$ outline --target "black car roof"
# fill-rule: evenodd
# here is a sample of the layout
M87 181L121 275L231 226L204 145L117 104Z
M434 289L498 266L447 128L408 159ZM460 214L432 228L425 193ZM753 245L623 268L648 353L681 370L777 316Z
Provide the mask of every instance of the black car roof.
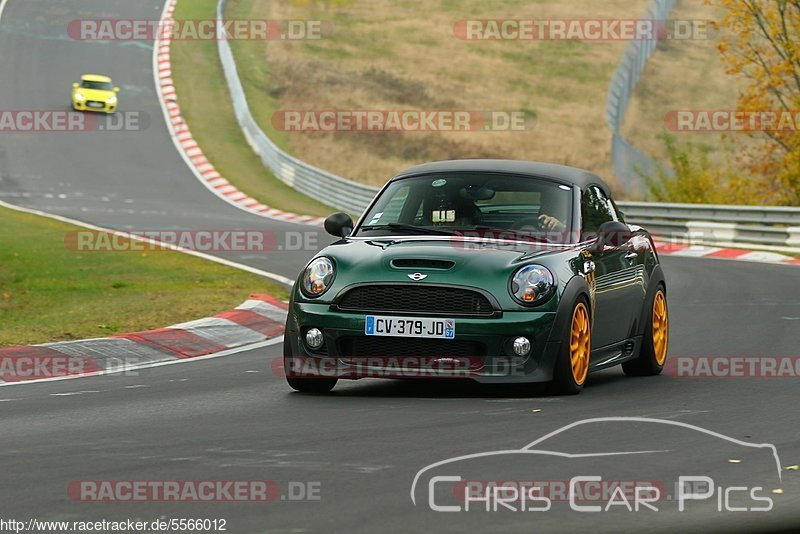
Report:
M582 189L590 185L599 185L607 195L611 194L608 186L600 177L586 170L557 164L518 160L482 159L469 159L467 160L451 160L426 163L409 168L396 175L392 180L414 175L444 172L491 172L526 175L550 179L567 184L575 185Z

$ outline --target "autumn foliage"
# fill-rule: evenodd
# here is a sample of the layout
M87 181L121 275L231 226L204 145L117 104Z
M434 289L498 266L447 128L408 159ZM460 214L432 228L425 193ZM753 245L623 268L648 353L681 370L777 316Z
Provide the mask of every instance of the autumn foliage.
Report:
M737 107L743 112L785 112L797 117L800 111L800 0L706 0L709 4L720 8L721 16L718 25L722 35L718 48L727 72L734 77L742 88ZM793 127L748 133L761 141L742 150L740 161L754 175L765 181L759 187L770 192L774 203L800 205L800 123Z

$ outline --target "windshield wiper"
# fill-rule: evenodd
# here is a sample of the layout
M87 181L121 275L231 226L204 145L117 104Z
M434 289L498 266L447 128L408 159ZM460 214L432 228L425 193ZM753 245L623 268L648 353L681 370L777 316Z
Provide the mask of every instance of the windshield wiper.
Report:
M545 232L537 231L533 232L527 231L503 228L482 225L478 225L468 228L458 229L461 231L467 231L490 232L497 235L492 236L497 239L501 239L505 238L506 234L512 234L519 240L525 240L549 244L551 241L539 234Z
M550 241L536 232L532 232L479 225L469 227L455 228L451 231L430 227L426 227L397 223L391 223L380 225L371 225L363 226L358 230L396 230L413 232L419 234L431 234L463 237L458 233L477 231L495 232L499 234L513 234L517 239L522 240L538 242L548 244Z
M416 226L408 224L394 223L388 223L390 224L361 226L358 230L393 230L408 231L420 234L432 234L453 236L456 235L452 232L435 228Z

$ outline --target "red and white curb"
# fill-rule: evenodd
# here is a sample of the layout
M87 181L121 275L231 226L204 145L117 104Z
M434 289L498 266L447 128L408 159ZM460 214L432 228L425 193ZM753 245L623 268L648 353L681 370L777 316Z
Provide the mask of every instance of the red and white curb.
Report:
M212 192L225 201L245 211L272 219L294 223L321 226L325 218L287 212L270 207L240 191L220 174L209 161L193 137L187 123L182 116L172 76L170 57L171 38L162 36L155 41L154 52L154 72L156 79L156 87L169 130L177 148L198 179ZM161 17L162 23L168 24L172 23L177 0L167 0Z
M659 255L665 255L681 257L719 259L760 263L791 265L800 265L800 259L774 252L756 251L727 248L722 248L699 245L680 244L668 242L656 242L656 247Z
M124 334L113 337L12 347L0 349L0 384L40 381L125 372L159 363L207 356L268 341L283 336L288 304L268 295L254 294L248 300L233 310L211 317L153 330Z

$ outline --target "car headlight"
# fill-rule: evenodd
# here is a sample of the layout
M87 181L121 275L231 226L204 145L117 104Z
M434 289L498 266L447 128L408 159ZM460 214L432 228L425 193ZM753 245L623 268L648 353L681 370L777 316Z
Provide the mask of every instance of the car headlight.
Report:
M117 102L117 98L116 96L112 96L106 100L106 103L109 104L116 104Z
M335 267L333 261L326 257L320 257L313 260L306 268L303 274L301 290L304 295L311 298L315 298L321 296L331 285L335 276Z
M85 101L86 99L86 98L82 93L78 92L79 93L75 93L75 99L81 101Z
M509 289L511 294L515 300L524 305L534 305L548 300L555 290L555 278L551 271L545 267L540 265L527 265L517 270L511 278Z

